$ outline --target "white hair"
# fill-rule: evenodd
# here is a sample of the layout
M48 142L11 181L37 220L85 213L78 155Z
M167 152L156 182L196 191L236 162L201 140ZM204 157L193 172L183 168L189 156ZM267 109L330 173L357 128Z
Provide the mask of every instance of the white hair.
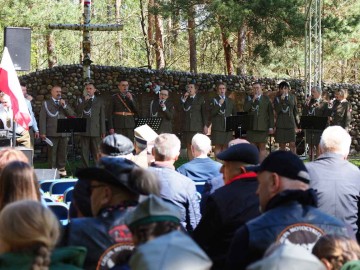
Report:
M179 155L181 146L181 143L177 136L174 134L167 133L163 133L158 136L155 140L154 148L155 152L155 157L157 156L164 160L170 160L175 158Z
M349 154L351 142L351 137L345 129L340 126L330 126L325 129L321 135L320 146L322 153L335 153L343 155L345 158Z
M201 154L208 154L211 150L211 141L208 136L198 133L193 136L192 141L191 143L195 151L201 152Z

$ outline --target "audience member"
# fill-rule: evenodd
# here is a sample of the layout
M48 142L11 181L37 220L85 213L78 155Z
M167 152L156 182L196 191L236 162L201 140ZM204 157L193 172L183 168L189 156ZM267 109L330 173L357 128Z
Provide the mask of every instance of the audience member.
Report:
M27 104L28 110L30 114L29 130L31 147L33 148L34 146L34 139L38 139L40 137L39 134L39 130L36 118L35 119L35 114L34 114L31 102L33 99L33 97L27 93L27 87L25 83L22 82L20 83L23 94L25 98L25 103Z
M127 79L120 79L118 86L119 92L113 95L111 99L110 108L110 114L108 117L109 133L112 134L116 133L121 134L127 137L132 141L134 140L135 116L138 112L137 102L136 102L133 94L128 90L129 86L129 83Z
M205 207L208 196L214 192L219 188L225 185L224 184L223 174L220 171L220 175L213 178L205 182L201 199L200 206L201 213L203 212ZM228 145L228 147L230 147L234 145L242 143L246 143L249 144L248 140L238 138L237 139L231 140Z
M85 261L85 269L96 269L97 265L104 264L108 260L113 260L121 249L132 249L133 246L131 234L124 222L125 215L134 209L138 202L140 195L159 194L160 187L158 182L154 175L142 169L131 161L124 158L103 157L99 161L98 167L91 167L78 171L76 176L80 179L89 181L89 191L91 204L91 208L93 217L78 218L72 219L67 228L62 245L69 245L84 246L88 249L88 254Z
M263 94L262 86L260 82L254 82L252 85L252 95L248 97L245 101L244 107L244 111L253 117L252 127L247 132L247 138L250 142L258 147L260 155L260 162L265 158L267 154L266 150L266 146L268 134L273 134L274 130L274 110L271 101L269 97Z
M58 123L58 119L63 119L69 116L73 116L75 114L74 112L62 97L62 90L60 86L54 85L51 90L51 98L44 101L41 108L39 120L40 130L40 136L43 141L47 138L52 142L52 146L48 145L48 160L50 168L54 168L58 169L60 176L67 176L66 169L65 169L67 158L67 153L69 134L67 133L58 133L57 130Z
M0 211L8 204L15 201L24 200L31 200L40 201L40 197L39 184L36 176L34 171L32 167L26 163L19 161L12 161L5 166L0 176Z
M219 153L227 148L228 143L232 138L232 131L226 131L226 117L236 115L237 110L234 101L230 97L226 97L227 89L225 83L218 83L216 88L217 92L217 96L212 99L210 105L211 130L211 139L214 146L214 150L215 156Z
M312 253L321 260L328 270L340 270L341 268L346 262L360 259L360 247L356 241L347 237L338 235L325 235L320 238L312 249Z
M2 171L6 165L12 161L19 161L24 162L29 164L29 161L27 157L22 151L14 149L15 148L4 148L0 150L0 176L2 172Z
M208 197L204 212L200 221L193 234L194 239L213 261L213 269L223 269L226 261L226 256L232 239L236 229L250 220L260 215L259 208L259 200L256 194L258 185L256 177L256 173L247 171L245 166L258 164L259 160L259 154L258 150L254 145L244 143L231 146L226 150L217 155L218 159L224 161L221 170L223 174L225 186L218 189Z
M82 247L69 247L54 249L60 234L59 223L56 217L51 210L45 207L40 202L23 200L8 204L0 213L0 269L67 269L71 270L82 269L83 264L86 252L86 249Z
M120 134L112 134L105 137L100 145L100 150L99 157L108 156L119 158L125 158L134 162L139 166L143 168L148 168L147 160L147 156L145 160L144 156L134 155L135 148L133 144L130 139Z
M90 153L94 160L96 159L99 151L99 146L101 139L105 137L106 130L105 125L105 104L102 98L95 96L96 89L94 84L90 83L85 85L84 97L81 101L76 110L78 117L86 119L86 131L79 133L80 137L81 160L83 168L90 166Z
M188 177L194 181L199 183L211 180L213 178L221 174L220 171L222 164L208 157L208 155L212 148L211 141L207 135L202 134L198 133L192 138L191 149L192 154L194 159L184 164L177 168L178 172Z
M318 199L318 206L320 210L341 220L346 224L352 227L358 239L360 240L360 234L358 228L359 209L358 204L360 200L360 171L358 167L346 160L350 150L351 138L345 129L339 126L330 126L324 130L321 137L320 144L320 149L321 155L313 162L306 163L306 167L309 173L311 181L309 186L317 191Z
M153 154L156 160L151 164L148 170L155 173L161 184L160 196L166 200L172 202L180 208L181 212L181 222L184 228L191 232L194 230L201 218L198 200L197 197L195 183L189 178L175 171L174 163L179 157L181 144L179 139L173 134L163 133L156 138L153 150Z
M135 270L148 269L161 270L170 269L174 270L193 269L210 269L211 265L211 261L206 255L189 236L180 231L180 220L181 216L178 208L174 205L165 201L158 197L151 195L141 203L140 203L134 211L127 216L126 222L133 235L133 241L137 246L131 258L130 263L131 269Z
M327 270L323 264L317 257L312 254L306 249L300 246L289 244L275 244L270 246L265 255L264 258L250 265L245 269L250 270L302 270L306 269L317 270Z
M91 205L89 187L90 189L89 181L82 179L78 179L78 180L75 185L73 191L73 195L69 210L69 213L70 219L75 218L88 217L92 217Z
M189 160L192 160L193 158L191 151L191 141L193 137L196 133L202 133L207 134L208 130L207 124L207 117L204 97L198 94L198 87L194 82L190 82L187 86L186 92L181 98L181 103L184 113L183 124L184 122L183 135L183 141L185 142L187 149L187 155Z
M5 130L6 130L12 134L13 132L13 124L15 124L16 140L16 145L31 148L29 131L25 129L21 126L15 122L13 121L14 117L11 101L10 96L3 94L0 98L1 103L0 108L0 119L2 122Z
M232 242L228 256L227 265L228 269L245 269L247 265L261 258L266 250L273 242L284 243L290 243L306 247L310 250L323 233L347 235L349 234L344 224L336 218L322 212L316 208L316 194L314 190L309 189L310 177L303 162L297 156L291 152L281 151L276 151L271 153L261 164L257 169L259 186L256 192L259 196L260 210L264 213L256 218L248 222L237 231Z

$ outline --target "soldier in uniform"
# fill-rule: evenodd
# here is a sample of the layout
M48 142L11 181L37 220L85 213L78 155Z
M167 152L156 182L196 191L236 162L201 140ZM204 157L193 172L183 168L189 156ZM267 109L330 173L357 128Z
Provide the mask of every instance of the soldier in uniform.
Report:
M185 114L184 117L184 137L187 148L187 155L189 160L192 160L193 158L191 151L191 141L193 136L197 133L202 133L207 134L208 130L207 123L207 118L204 97L197 94L198 89L194 82L192 82L187 85L187 91L181 99L182 108Z
M211 130L211 140L215 147L214 151L215 157L219 153L227 149L228 142L233 139L232 135L232 131L226 133L226 128L225 121L228 116L236 115L236 107L234 101L230 98L225 96L227 91L225 83L219 83L217 86L217 97L213 98L210 104L210 114L212 127Z
M84 97L80 102L76 110L78 116L86 119L86 132L80 134L80 143L81 149L82 167L85 168L90 166L89 157L90 152L94 160L96 159L99 151L99 147L101 139L105 137L106 130L105 125L105 105L103 99L95 96L96 89L94 84L90 83L85 86Z
M302 115L307 116L318 116L325 117L329 116L328 102L322 98L322 90L318 87L311 87L311 95L307 98L306 102L303 107ZM316 154L317 158L320 154L320 149L318 147L323 130L313 129L315 130L305 130L305 134L306 142L309 146L309 155L312 160L314 147L316 148Z
M266 145L268 134L273 134L274 122L274 116L273 107L271 101L268 96L263 95L262 87L260 82L254 82L252 86L253 95L248 97L244 105L244 111L253 116L253 125L251 129L247 131L247 140L259 148L259 158L261 162L266 156Z
M43 141L47 138L52 142L53 146L48 146L48 161L51 168L58 168L60 176L66 176L66 172L65 168L67 159L67 149L69 134L67 133L57 133L57 123L58 119L61 119L74 115L74 112L61 96L62 90L60 86L54 85L51 90L51 98L44 101L41 108L39 121L40 127L40 137Z
M162 89L159 94L159 97L151 101L150 106L150 117L159 117L163 120L161 120L161 124L158 130L157 131L158 134L165 133L173 133L172 130L172 122L174 115L174 110L175 112L174 106L170 100L168 99L169 97L169 91L166 89Z
M342 127L347 131L349 131L352 117L352 108L351 104L347 101L348 92L344 89L341 89L335 92L335 101L334 99L331 109L330 125L338 125Z
M289 147L292 152L296 155L296 143L295 145L296 137L296 132L298 131L299 121L296 97L289 93L290 89L290 85L284 81L278 85L279 92L276 98L275 96L274 104L275 112L277 117L276 120L276 124L275 141L279 144L280 150L285 150L286 144L289 143Z
M128 81L125 79L121 79L118 87L121 93L113 94L110 105L110 114L108 118L109 123L109 133L112 134L116 133L121 134L127 137L132 141L134 140L135 116L138 112L137 104L132 93L130 93L128 89L129 85Z

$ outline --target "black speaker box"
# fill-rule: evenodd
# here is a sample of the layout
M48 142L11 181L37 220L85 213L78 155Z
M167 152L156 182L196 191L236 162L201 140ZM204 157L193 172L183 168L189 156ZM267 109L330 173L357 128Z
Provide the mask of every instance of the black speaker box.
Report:
M12 60L16 70L25 71L30 70L31 43L31 28L9 27L5 27L4 36L4 44L8 49Z

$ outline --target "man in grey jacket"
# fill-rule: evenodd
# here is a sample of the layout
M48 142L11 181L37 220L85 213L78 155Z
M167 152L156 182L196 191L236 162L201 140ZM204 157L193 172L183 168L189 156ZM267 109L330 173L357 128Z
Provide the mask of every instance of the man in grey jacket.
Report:
M324 130L321 137L320 144L320 150L321 154L315 161L307 163L306 166L310 176L310 187L316 190L318 197L318 206L321 211L336 217L352 228L356 234L358 241L360 237L358 229L358 218L359 214L358 203L360 200L360 169L347 160L351 142L351 138L345 129L339 126L330 126Z

